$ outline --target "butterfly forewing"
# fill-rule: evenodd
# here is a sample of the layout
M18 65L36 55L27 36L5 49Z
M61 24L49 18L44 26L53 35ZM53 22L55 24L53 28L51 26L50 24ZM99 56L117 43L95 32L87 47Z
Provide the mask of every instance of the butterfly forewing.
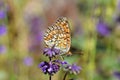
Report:
M71 38L69 24L67 18L63 17L58 18L57 21L51 26L47 28L49 29L47 29L45 34L44 37L44 41L47 47L51 47L50 48L54 45L55 45L55 48L60 49L62 53L63 54L67 53L69 51L71 43Z

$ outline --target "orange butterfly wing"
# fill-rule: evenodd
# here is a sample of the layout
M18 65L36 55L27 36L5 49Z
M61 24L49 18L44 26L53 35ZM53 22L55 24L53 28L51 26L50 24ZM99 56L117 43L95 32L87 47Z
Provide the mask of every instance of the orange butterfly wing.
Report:
M47 29L45 34L44 37L44 41L47 47L51 47L50 48L54 45L55 45L55 48L59 49L63 52L61 53L64 54L68 52L70 48L71 44L71 37L69 25L67 18L63 17L58 18L57 21L51 26L47 28L49 29Z

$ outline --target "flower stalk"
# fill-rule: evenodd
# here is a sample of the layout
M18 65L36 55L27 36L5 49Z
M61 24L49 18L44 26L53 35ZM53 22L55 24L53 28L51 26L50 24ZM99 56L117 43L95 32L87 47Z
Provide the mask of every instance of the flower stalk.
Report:
M68 72L66 72L64 76L63 80L67 80L66 79Z
M52 80L52 76L50 74L49 76L49 80ZM49 57L49 61L51 62L51 57Z
M49 79L50 80L52 80L52 76L50 74Z

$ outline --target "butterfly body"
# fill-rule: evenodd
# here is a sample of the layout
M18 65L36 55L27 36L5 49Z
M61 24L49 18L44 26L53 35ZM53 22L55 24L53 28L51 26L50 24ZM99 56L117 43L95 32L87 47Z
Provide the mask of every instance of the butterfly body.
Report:
M47 29L45 34L44 37L44 41L46 45L46 46L50 48L54 45L54 46L56 49L60 49L61 53L61 54L65 54L68 53L71 45L71 37L69 25L67 18L63 17L58 18L57 21L51 26L47 28L49 29Z

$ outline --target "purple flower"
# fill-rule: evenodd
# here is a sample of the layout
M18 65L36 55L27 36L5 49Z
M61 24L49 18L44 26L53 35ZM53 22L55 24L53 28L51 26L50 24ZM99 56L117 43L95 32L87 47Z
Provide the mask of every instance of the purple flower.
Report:
M0 54L2 54L6 53L6 47L4 45L0 45Z
M77 24L74 30L75 33L74 34L76 37L81 35L85 32L84 31L80 24Z
M69 71L71 73L78 74L80 72L81 68L82 67L80 67L75 64L70 65L70 63L69 65L66 61L56 60L52 61L56 63L57 63L62 66L65 71Z
M33 58L28 56L29 57L25 57L23 61L26 66L32 66L33 64Z
M6 12L4 10L0 10L0 19L4 19L6 16Z
M97 28L96 28L98 33L103 36L108 36L110 33L110 31L107 24L101 20L97 23Z
M31 26L41 26L42 21L41 17L35 16L31 19L30 25L31 23Z
M66 61L56 60L52 61L56 63L57 63L63 66L67 65L68 63Z
M0 36L4 35L5 33L6 35L7 29L5 25L0 25Z
M34 15L27 13L25 13L24 16L24 18L28 24L31 28L31 32L33 28L34 31L40 31L38 30L42 28L41 24L42 26L43 23L43 17L39 15L36 15L32 14ZM35 27L35 28L34 29L34 27ZM37 30L37 28L38 28L38 29Z
M120 22L120 16L117 16L116 18L116 22Z
M119 12L120 9L120 0L117 0L117 8Z
M120 79L120 72L114 72L114 76L119 79Z
M60 67L58 64L50 62L49 63L44 61L45 62L41 62L39 65L39 68L42 68L40 69L44 72L43 73L47 74L52 75L59 71Z
M44 23L42 16L36 15L32 15L28 13L26 13L25 16L25 20L29 27L30 36L28 37L30 37L30 41L32 41L32 42L29 47L31 49L29 50L35 53L39 53L37 52L41 50L39 49L43 49L42 45L41 47L43 38L43 30L44 28L43 23L44 25L43 21Z
M46 48L44 49L44 53L43 54L51 58L56 56L57 55L61 54L60 53L60 50L59 49L55 49L54 46L51 48Z
M82 67L75 65L77 64L71 64L73 65L66 64L68 65L64 66L64 70L74 74L78 74L80 72L81 68Z

